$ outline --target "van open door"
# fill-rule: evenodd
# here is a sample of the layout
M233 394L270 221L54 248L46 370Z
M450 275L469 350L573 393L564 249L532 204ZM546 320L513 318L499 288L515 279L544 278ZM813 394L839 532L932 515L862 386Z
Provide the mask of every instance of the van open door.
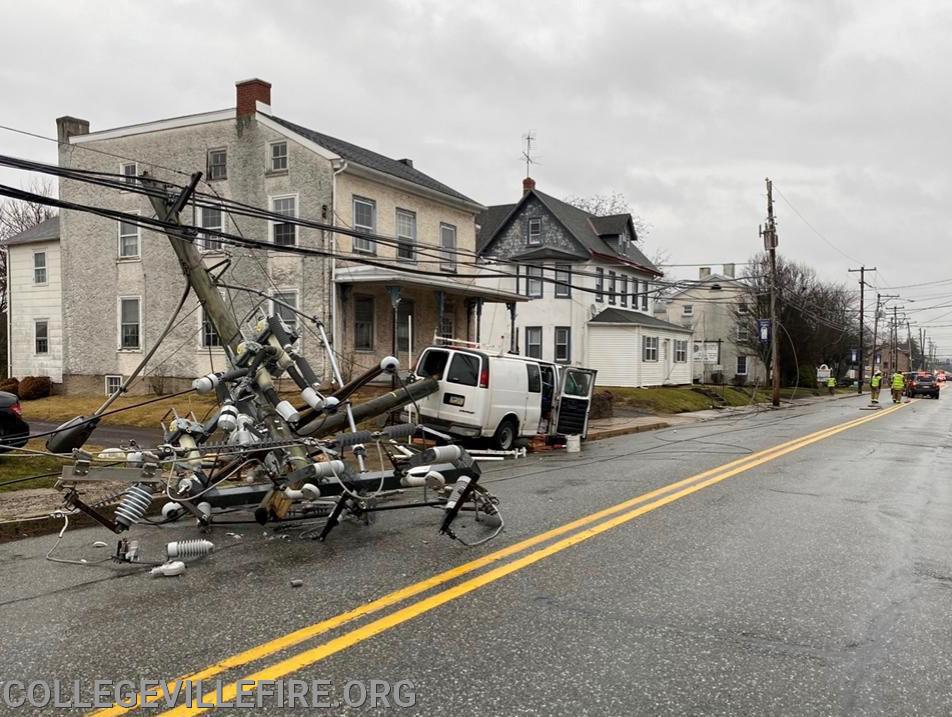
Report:
M552 422L550 424L550 433L565 435L578 435L585 437L587 433L587 426L597 371L589 369L570 367L566 367L561 370L561 378Z

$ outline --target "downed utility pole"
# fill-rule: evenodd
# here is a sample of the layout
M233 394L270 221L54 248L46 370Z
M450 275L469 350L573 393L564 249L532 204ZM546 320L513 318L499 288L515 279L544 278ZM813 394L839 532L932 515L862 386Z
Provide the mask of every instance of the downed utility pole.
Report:
M760 229L760 234L763 238L765 250L769 252L771 270L770 291L770 322L771 344L772 404L775 408L780 406L780 366L777 335L778 329L776 306L777 283L776 250L778 243L775 220L773 212L772 181L767 177L767 225Z
M860 290L861 294L860 299L859 336L859 352L858 359L859 369L857 387L857 393L862 395L864 378L864 299L865 295L864 290L866 285L865 278L865 267L864 265L857 269L847 269L851 273L860 272ZM875 362L875 332L874 330L873 347L873 362ZM876 267L872 267L871 271L876 271ZM877 312L878 310L878 297L877 299Z

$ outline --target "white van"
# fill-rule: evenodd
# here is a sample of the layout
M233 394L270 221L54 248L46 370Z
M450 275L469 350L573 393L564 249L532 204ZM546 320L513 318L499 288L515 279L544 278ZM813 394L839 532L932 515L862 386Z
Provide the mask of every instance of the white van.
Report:
M564 366L513 355L493 355L477 349L448 346L429 346L421 353L415 371L417 377L434 377L439 383L439 390L417 402L423 422L447 433L461 437L492 437L496 448L509 450L517 437L530 437L539 434L585 435L596 371Z

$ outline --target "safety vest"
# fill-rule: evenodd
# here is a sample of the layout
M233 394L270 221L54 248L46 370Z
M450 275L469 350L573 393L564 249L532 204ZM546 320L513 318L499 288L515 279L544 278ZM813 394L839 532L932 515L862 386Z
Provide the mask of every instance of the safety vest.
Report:
M828 378L827 382L827 386L830 387L835 387L836 385L836 379L832 376Z
M873 375L870 380L870 386L873 388L879 388L881 384L881 375Z
M905 386L905 379L901 373L895 373L892 378L891 387L894 389L903 389Z

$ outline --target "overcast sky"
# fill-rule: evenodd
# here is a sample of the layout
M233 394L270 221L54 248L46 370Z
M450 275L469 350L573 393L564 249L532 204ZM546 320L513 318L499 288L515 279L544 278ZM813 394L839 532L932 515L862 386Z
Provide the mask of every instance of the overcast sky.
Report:
M417 167L486 205L513 202L520 196L522 135L534 131L538 164L531 170L540 190L559 197L620 191L653 228L646 240L649 255L662 248L675 263L743 262L761 246L756 231L765 214L765 176L774 179L782 254L813 264L824 277L856 284L846 268L862 263L880 268L870 281L882 287L948 280L946 284L901 289L907 309L946 304L950 308L909 314L933 330L943 356L952 352L952 244L947 237L952 121L952 2L913 2L726 2L555 2L412 0L384 2L52 2L0 0L0 123L53 137L55 117L68 113L91 120L92 130L234 106L234 81L256 76L270 81L275 114L395 157L413 157ZM0 152L55 162L55 145L0 130ZM20 185L22 177L0 169L0 181ZM671 276L696 276L696 267L670 269Z

